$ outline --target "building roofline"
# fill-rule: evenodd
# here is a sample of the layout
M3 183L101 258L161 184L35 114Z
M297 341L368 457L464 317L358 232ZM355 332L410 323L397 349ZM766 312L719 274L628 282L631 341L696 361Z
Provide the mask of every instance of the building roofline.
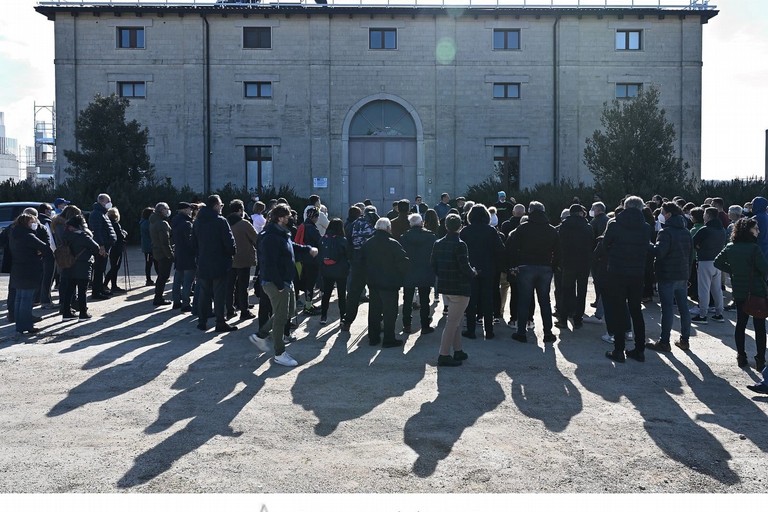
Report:
M245 17L253 15L289 14L348 15L360 14L421 15L449 14L455 16L462 13L473 16L567 16L572 15L619 16L699 16L703 25L720 12L714 7L700 8L632 6L597 6L593 5L559 6L509 6L500 4L492 5L417 5L414 0L414 5L350 4L310 4L304 3L242 4L160 3L74 2L40 2L34 9L51 20L55 20L56 13L114 13L161 14L240 15Z

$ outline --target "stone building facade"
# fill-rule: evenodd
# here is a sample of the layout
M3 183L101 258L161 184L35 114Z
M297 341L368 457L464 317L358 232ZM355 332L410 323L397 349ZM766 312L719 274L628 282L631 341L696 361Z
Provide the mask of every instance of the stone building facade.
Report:
M483 8L286 5L122 5L44 4L35 8L55 22L58 178L67 164L62 150L75 148L74 127L76 116L98 94L116 93L131 98L129 113L150 130L150 155L160 176L203 192L231 183L252 188L289 183L300 194L318 193L337 215L345 212L350 203L369 197L382 207L401 197L413 198L417 193L433 205L444 190L455 196L491 174L495 166L506 166L511 190L564 179L592 182L582 159L585 140L598 127L604 102L635 95L638 89L655 83L661 90L662 104L678 133L679 154L700 174L702 27L718 11L641 8Z

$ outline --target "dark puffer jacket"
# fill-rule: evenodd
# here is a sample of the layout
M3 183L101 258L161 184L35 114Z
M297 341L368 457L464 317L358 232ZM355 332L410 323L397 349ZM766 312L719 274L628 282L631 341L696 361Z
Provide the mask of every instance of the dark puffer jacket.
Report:
M713 219L706 223L704 227L697 231L693 238L693 243L697 253L697 257L699 261L713 261L726 245L726 231L723 227L719 219Z
M504 258L504 246L499 237L496 229L485 223L474 223L467 226L461 230L459 236L468 246L470 264L477 270L479 274L490 276L497 272L504 270L499 268Z
M685 281L689 278L692 264L694 259L693 244L690 233L686 226L685 218L681 215L672 215L665 223L663 228L658 232L657 239L654 249L656 277L658 281Z
M264 231L259 236L258 248L259 276L262 281L274 283L278 290L283 290L286 284L293 282L296 273L295 254L301 255L310 251L309 246L294 243L291 239L291 234L287 227L282 227L273 222L266 223Z
M388 232L381 230L376 230L372 237L364 243L361 249L362 263L366 273L367 282L370 287L388 290L398 289L402 286L404 278L409 270L409 260L404 249Z
M117 236L107 215L107 209L97 201L92 205L92 210L88 218L88 224L93 234L93 238L96 243L108 249L112 247L117 240Z
M593 237L596 238L603 235L609 220L609 218L606 213L600 213L595 216L589 223L593 233Z
M41 285L43 270L43 257L49 256L52 252L50 246L38 238L33 230L19 225L13 227L9 237L12 262L9 287L20 289L38 289Z
M327 233L321 238L317 260L319 261L321 274L324 278L335 279L343 279L347 277L350 269L350 254L351 250L346 238L342 236L330 235Z
M433 246L437 238L434 233L419 226L411 228L401 236L400 242L410 261L410 268L404 279L403 286L408 288L417 287L430 287L434 286L435 280L435 275L431 266L430 262Z
M80 279L87 280L91 279L91 275L94 259L99 253L99 246L93 239L90 232L82 230L76 230L69 226L65 230L63 236L64 241L69 244L70 248L75 259L75 263L70 269L61 269L61 275L66 279Z
M522 265L536 265L556 267L560 265L560 246L556 229L550 225L544 212L535 211L530 214L527 222L521 224L510 234L506 244L507 261L510 268Z
M174 245L175 263L175 268L180 271L189 270L194 270L196 267L196 256L191 242L193 222L191 216L182 213L178 213L172 218L171 233L171 238Z
M634 208L628 208L617 215L615 219L608 223L604 234L603 247L608 258L607 273L633 277L644 277L647 254L653 248L650 242L653 235L653 228L646 222L641 210Z
M192 238L192 245L197 256L198 271L197 276L202 279L220 279L225 277L232 265L232 258L236 252L236 244L227 220L210 207L206 206L201 208L193 225Z
M564 271L571 272L588 272L590 267L591 260L591 256L594 246L593 232L591 227L584 217L577 215L571 215L565 219L557 229L558 230L561 253L561 266Z

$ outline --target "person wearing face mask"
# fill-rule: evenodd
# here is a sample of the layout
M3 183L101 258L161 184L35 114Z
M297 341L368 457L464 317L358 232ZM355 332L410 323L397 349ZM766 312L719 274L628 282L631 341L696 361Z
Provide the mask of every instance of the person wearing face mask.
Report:
M12 256L12 262L9 286L15 289L16 293L15 297L14 310L17 336L37 333L40 329L33 327L34 322L32 312L34 293L40 289L41 277L43 270L43 257L52 257L52 251L49 245L36 235L39 226L37 217L23 212L16 220L10 229L9 243Z
M93 233L93 238L99 246L99 256L96 257L93 268L91 300L102 300L107 299L111 296L111 292L107 291L104 286L104 280L109 252L118 239L108 215L108 210L113 206L109 194L102 193L97 196L97 200L92 206L92 211L89 217L88 223Z
M171 243L171 229L168 219L170 216L170 209L168 203L160 202L155 207L155 212L149 217L153 257L157 264L157 278L155 284L155 291L153 305L158 306L170 305L171 301L164 298L165 285L169 279L174 257L173 247Z

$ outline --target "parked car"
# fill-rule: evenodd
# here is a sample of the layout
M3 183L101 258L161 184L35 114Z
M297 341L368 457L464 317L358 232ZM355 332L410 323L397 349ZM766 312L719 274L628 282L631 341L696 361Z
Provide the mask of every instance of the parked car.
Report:
M38 201L39 202L14 202L0 203L0 232L6 228L23 212L23 210L29 207L36 208L42 203Z

